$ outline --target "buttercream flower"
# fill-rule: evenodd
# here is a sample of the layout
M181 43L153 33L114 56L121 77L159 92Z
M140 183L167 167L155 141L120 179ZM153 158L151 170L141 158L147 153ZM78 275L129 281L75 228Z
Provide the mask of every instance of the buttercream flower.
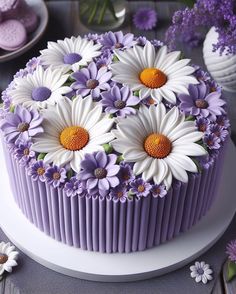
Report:
M219 149L221 147L220 142L220 138L217 136L211 133L209 134L205 134L204 138L203 136L203 141L207 146L209 149L214 150Z
M62 166L69 164L74 171L79 172L80 170L80 163L83 159L86 153L92 153L103 149L102 145L111 141L115 137L109 131L113 124L113 119L109 118L102 113L102 106L93 102L92 98L89 96L85 98L77 97L72 101L66 97L57 102L56 107L48 109L44 113L44 120L42 124L44 128L44 133L35 137L33 141L32 150L41 153L48 153L43 160L47 163L52 163L58 166Z
M212 124L209 128L208 132L210 133L208 134L213 134L221 140L222 142L225 141L226 137L227 137L229 132L225 129L217 124Z
M217 115L225 114L225 110L221 106L225 105L225 101L221 99L221 93L219 92L213 92L209 93L209 89L207 85L203 82L202 82L198 85L189 85L189 89L188 87L189 94L180 94L178 97L181 102L180 105L180 109L187 114L190 114L196 116L200 115L203 117L207 117L211 115L215 120Z
M157 14L155 10L150 8L139 8L135 13L133 17L133 22L136 28L140 29L141 30L149 30L153 29L156 25L157 21Z
M151 191L154 198L159 197L163 198L167 193L166 189L164 185L153 185Z
M123 185L119 185L114 188L112 188L110 193L109 194L109 195L115 202L119 201L123 203L127 201L128 195L127 186Z
M117 176L120 168L116 163L117 157L115 154L111 154L107 155L104 151L100 151L92 154L86 154L83 161L81 163L81 167L82 169L78 177L86 187L90 195L98 195L104 196L108 194L111 186L113 188L119 185L119 180Z
M122 31L115 32L111 32L111 31L106 33L101 36L101 39L99 39L99 43L103 45L103 49L112 49L110 50L119 49L126 49L131 47L137 42L135 41L134 40L134 35L130 33L128 33L124 35Z
M4 119L0 122L0 127L3 132L6 139L7 143L15 143L17 146L21 142L25 142L36 135L43 132L43 129L41 125L43 119L40 115L36 109L29 110L21 106L17 105L15 108L14 113L7 113Z
M76 80L71 86L76 92L77 94L82 96L84 97L90 94L95 99L99 98L101 90L103 91L106 90L110 89L110 84L109 86L108 82L113 74L109 71L108 72L106 67L103 67L98 70L96 64L92 61L87 68L83 68L79 71L71 75Z
M18 147L16 148L14 154L15 152L15 157L19 160L19 164L22 166L26 166L29 162L29 161L35 157L35 152L31 150L32 142L31 142L27 141L29 142L20 143Z
M120 183L127 185L133 180L134 180L135 176L134 177L133 171L130 165L130 164L123 162L121 162L120 165L120 170L118 174L118 178L119 176Z
M18 257L19 252L15 251L15 247L8 243L1 242L0 245L0 276L5 272L3 271L12 272L12 267L18 266L16 261Z
M133 95L129 88L130 87L125 86L120 89L117 85L114 85L111 90L107 91L106 91L101 94L102 98L101 102L104 107L106 112L112 114L116 114L117 116L124 117L127 115L134 114L136 113L136 110L132 107L137 105L140 101L138 97Z
M186 171L197 172L197 167L193 161L188 156L201 156L207 153L203 147L195 142L199 141L203 136L204 133L197 131L194 121L185 121L185 116L179 112L178 108L174 107L166 113L166 109L163 103L155 106L151 105L149 108L143 105L140 107L135 116L129 116L119 121L117 125L117 130L112 131L116 139L110 143L116 151L122 154L126 162L135 162L133 169L135 175L142 174L142 178L146 181L153 180L155 184L161 184L163 182L168 191L171 185L173 176L178 180L184 182L188 182L188 176Z
M93 58L97 57L102 53L98 50L101 48L101 44L94 44L93 40L88 40L79 36L77 37L66 38L63 40L59 40L56 42L48 42L48 48L40 51L41 55L40 60L41 58L43 66L51 66L54 68L62 68L65 73L71 70L75 71L79 70L80 66L85 66L93 60Z
M31 176L32 180L35 181L40 180L41 182L45 182L46 180L45 172L48 167L44 162L43 160L39 160L39 161L32 162L29 167L28 171L28 175Z
M207 280L211 280L213 279L212 276L213 271L210 268L209 264L207 264L203 261L201 262L195 262L195 265L190 266L191 275L192 279L193 277L197 283L201 282L205 284L209 281Z
M49 105L53 105L65 94L71 91L70 87L64 85L69 76L70 75L63 74L61 70L59 69L52 70L52 67L45 70L42 66L38 66L32 74L28 74L26 77L20 78L15 79L15 88L9 91L13 105L17 105L20 104L26 107L45 108Z
M80 180L79 181L75 175L74 177L70 177L72 178L67 182L65 183L64 190L65 192L68 197L73 197L77 195L81 196L85 194L85 189L84 189L82 184Z
M230 242L227 245L226 250L226 254L228 254L229 258L232 262L236 262L236 240L234 240Z
M209 127L210 127L210 123L211 123L209 119L199 116L200 117L197 117L196 121L196 125L199 131L204 132L208 131Z
M67 177L65 168L63 168L56 166L51 166L53 167L48 167L45 173L45 175L47 183L51 185L55 188L59 187L60 185L60 184L64 183Z
M117 82L128 85L132 91L139 90L139 95L141 99L150 96L159 103L163 98L174 105L176 102L176 93L184 93L188 94L187 88L190 83L195 84L199 82L191 75L195 70L194 68L188 65L190 61L189 59L180 59L180 52L175 52L167 53L167 47L163 46L156 52L155 47L148 41L143 48L140 46L134 46L133 48L122 51L115 51L115 55L118 57L119 61L111 65L111 68L113 75L112 79Z
M130 183L131 188L130 190L132 194L134 194L138 197L147 197L150 193L152 187L150 183L145 182L142 178L138 178L134 180Z

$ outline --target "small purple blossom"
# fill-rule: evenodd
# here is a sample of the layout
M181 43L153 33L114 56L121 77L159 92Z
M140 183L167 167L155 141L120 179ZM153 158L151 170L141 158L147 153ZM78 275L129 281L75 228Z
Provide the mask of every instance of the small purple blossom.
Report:
M221 99L221 93L217 92L213 92L209 93L209 89L205 83L201 81L199 85L194 85L190 84L188 89L189 91L189 95L185 94L179 94L178 99L179 97L180 103L180 108L184 113L196 116L200 115L203 117L207 117L212 116L213 120L214 118L215 120L217 115L225 114L225 110L221 106L225 105L225 101Z
M118 174L118 175L120 182L121 183L127 185L132 181L136 178L135 177L133 173L133 171L130 165L131 164L129 164L125 162L121 162L120 165L120 170Z
M101 90L103 91L105 90L109 90L110 88L110 84L109 86L108 82L113 74L109 71L108 72L106 67L101 67L99 70L94 62L93 62L88 65L88 68L83 68L71 75L76 80L71 86L76 92L77 94L82 96L84 97L90 94L91 94L92 98L97 99L99 98Z
M153 29L156 25L157 21L157 14L155 10L150 8L141 8L137 10L133 17L133 22L136 28L140 29L141 30L149 30Z
M207 146L208 148L212 150L219 149L221 147L220 142L220 138L216 136L213 134L207 134L203 137L203 141Z
M87 40L91 41L91 40L95 42L96 44L100 38L100 37L101 36L96 33L89 33L83 37L87 38Z
M228 131L226 130L222 127L217 124L212 124L209 129L208 132L209 134L213 134L221 140L222 142L225 141L225 140L228 135Z
M123 185L119 185L114 188L112 188L110 194L109 192L109 196L116 202L119 201L124 203L127 200L128 196L127 186Z
M208 153L207 155L198 157L197 160L202 168L207 169L214 163L214 156L210 156Z
M204 117L198 116L200 117L197 117L196 121L196 125L199 131L203 132L207 132L210 126L210 122L211 124L210 120Z
M39 133L43 133L43 129L41 125L43 118L36 109L29 110L21 106L17 105L15 108L14 113L7 113L5 117L0 124L0 128L3 132L6 139L7 143L11 143L15 142L16 146L20 143L28 141L32 137Z
M102 56L99 56L96 60L96 64L98 69L100 69L102 67L106 67L108 68L112 62L113 55L110 50L104 50L101 55Z
M140 101L141 103L147 106L149 106L157 104L157 102L150 96L151 97L147 97L145 98Z
M216 120L216 123L220 126L226 129L228 129L230 127L230 123L228 118L226 116L222 115L223 116L218 116Z
M23 78L27 76L29 72L28 71L27 69L20 69L14 76L13 78L15 79L19 78Z
M41 64L41 59L39 57L35 57L31 59L30 59L28 63L26 64L26 68L28 72L29 73L33 73L37 67Z
M29 149L31 148L32 142L23 142L25 143L20 143L18 147L16 148L14 153L15 157L15 158L19 160L19 164L22 166L26 166L30 161L32 159L35 157L35 152Z
M137 45L139 45L143 47L144 47L148 40L147 39L145 36L141 36L137 38L136 39Z
M138 197L147 197L149 194L151 190L152 186L151 184L146 182L141 178L138 178L136 179L130 183L131 189L130 188L131 193L136 195Z
M40 180L41 182L45 182L46 180L46 178L45 173L47 168L49 168L45 164L43 160L38 160L40 161L35 161L30 164L28 171L28 175L31 176L32 180L35 181Z
M101 39L99 41L100 44L103 45L103 49L108 49L112 50L117 49L126 49L132 47L136 43L134 40L134 35L130 33L128 33L124 35L122 31L115 32L111 32L111 31L102 35Z
M165 44L161 41L156 39L154 39L150 41L153 46L157 49L158 49L164 45Z
M236 240L232 240L232 241L228 243L226 249L226 253L231 261L236 263Z
M115 154L111 154L107 155L104 151L100 151L92 154L85 154L85 158L81 163L81 171L78 176L81 181L88 191L89 195L101 195L102 197L106 196L109 192L110 187L114 188L119 185L118 173L120 169L119 165L116 164L117 157Z
M197 69L196 70L194 73L195 77L200 81L206 82L210 80L210 76L209 73L201 69L198 65L194 65L193 67Z
M154 186L153 184L151 191L154 198L159 197L163 198L167 193L166 187L163 185L159 185L155 184Z
M67 178L66 173L66 172L65 168L62 168L57 166L53 166L46 169L45 175L47 183L51 185L55 188L59 187L60 185L60 184L64 183L66 178Z
M81 196L85 194L85 190L82 184L77 178L75 175L74 177L70 177L72 178L65 184L64 189L65 192L68 197L73 197L77 195Z
M102 98L101 102L104 107L106 112L112 114L116 114L117 116L124 117L131 114L135 114L136 110L132 107L137 105L140 101L138 97L133 95L129 88L130 87L125 86L120 89L117 85L115 85L108 91L106 91L101 94Z

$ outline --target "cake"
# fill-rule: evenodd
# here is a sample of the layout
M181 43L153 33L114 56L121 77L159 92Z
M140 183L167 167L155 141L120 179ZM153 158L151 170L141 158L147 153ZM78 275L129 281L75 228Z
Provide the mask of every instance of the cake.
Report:
M190 59L181 58L181 52L171 52L158 40L149 41L144 37L134 37L132 33L108 32L101 35L89 34L83 38L79 36L48 43L48 47L40 52L40 56L29 61L24 69L19 71L2 95L3 103L0 126L3 149L15 202L27 219L39 229L56 240L81 249L106 253L126 253L140 251L157 246L174 238L190 229L205 216L213 204L216 197L229 135L229 122L226 110L226 103L222 96L221 88L199 67L192 64Z

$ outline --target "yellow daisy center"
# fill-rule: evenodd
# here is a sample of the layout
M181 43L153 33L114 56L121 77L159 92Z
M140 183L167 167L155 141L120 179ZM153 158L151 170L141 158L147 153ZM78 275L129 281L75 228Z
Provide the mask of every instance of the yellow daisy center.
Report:
M153 133L146 137L145 141L144 142L144 148L148 155L155 158L160 158L158 159L164 158L169 155L169 154L171 151L172 145L170 140L165 136L161 134L159 134Z
M163 86L167 81L167 76L160 70L156 68L146 68L139 74L139 78L140 80L146 87L151 88L159 88Z
M70 126L72 127L68 127L63 130L60 135L60 142L62 146L66 149L73 151L76 151L81 149L85 146L86 146L89 140L89 135L87 131L83 128L79 126Z

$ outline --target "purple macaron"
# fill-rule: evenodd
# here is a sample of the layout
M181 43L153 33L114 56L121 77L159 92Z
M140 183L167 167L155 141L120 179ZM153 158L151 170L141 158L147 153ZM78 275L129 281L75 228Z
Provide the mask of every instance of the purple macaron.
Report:
M22 23L16 20L7 20L1 23L0 24L0 48L1 48L8 51L14 51L20 48L26 43L27 39L27 33L25 28L22 24Z

